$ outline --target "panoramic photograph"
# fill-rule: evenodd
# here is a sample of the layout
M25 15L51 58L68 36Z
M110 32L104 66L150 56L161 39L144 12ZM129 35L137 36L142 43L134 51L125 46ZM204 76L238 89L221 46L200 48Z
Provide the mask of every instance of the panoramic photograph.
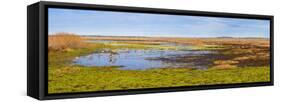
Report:
M159 14L104 11L75 9L49 8L48 11L48 94L64 93L91 92L118 90L143 89L173 87L234 84L243 83L266 82L270 82L270 21L266 20L239 18L232 18L178 15Z

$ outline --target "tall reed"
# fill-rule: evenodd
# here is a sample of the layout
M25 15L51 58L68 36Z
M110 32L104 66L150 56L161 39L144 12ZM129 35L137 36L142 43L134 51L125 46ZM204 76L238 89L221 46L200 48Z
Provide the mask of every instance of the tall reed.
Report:
M60 32L61 33L52 34L54 35L49 35L48 40L48 50L63 51L72 49L85 47L85 43L82 41L85 40L81 37L77 35L72 33Z

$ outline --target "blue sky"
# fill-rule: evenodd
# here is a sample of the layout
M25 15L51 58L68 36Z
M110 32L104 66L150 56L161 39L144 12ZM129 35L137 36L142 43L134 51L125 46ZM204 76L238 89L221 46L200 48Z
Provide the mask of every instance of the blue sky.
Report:
M81 35L92 35L115 36L138 36L161 37L227 37L264 37L269 38L269 30L270 25L269 20L241 19L233 18L204 17L196 16L183 16L173 15L155 14L139 13L117 12L104 11L84 10L65 9L53 8L49 8L49 34L54 34L58 32L68 32L75 33Z

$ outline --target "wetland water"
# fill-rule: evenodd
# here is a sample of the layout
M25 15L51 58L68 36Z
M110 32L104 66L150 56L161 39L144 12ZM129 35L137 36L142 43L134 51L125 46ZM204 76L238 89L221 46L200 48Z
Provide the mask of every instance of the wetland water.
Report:
M183 59L190 59L207 54L214 53L210 51L198 51L192 50L190 46L186 45L187 47L183 50L171 50L149 49L123 49L115 50L114 52L110 51L109 52L107 51L98 53L94 53L84 56L77 57L73 62L78 65L89 66L121 66L121 69L128 70L140 70L152 68L190 68L205 69L208 67L201 63L197 63L191 60L187 60L183 61ZM166 42L160 45L166 46L181 47L181 49L183 45L179 45L172 43L168 43ZM94 41L94 43L110 43L110 41Z

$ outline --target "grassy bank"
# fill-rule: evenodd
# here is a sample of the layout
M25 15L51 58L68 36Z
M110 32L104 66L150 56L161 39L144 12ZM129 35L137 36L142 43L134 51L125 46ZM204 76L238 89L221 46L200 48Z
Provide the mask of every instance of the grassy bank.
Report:
M120 70L115 67L94 67L88 68L80 66L66 66L58 69L50 70L49 77L49 93L79 92L92 91L112 90L127 89L145 88L166 87L184 86L201 85L223 84L236 83L261 82L269 81L269 67L259 67L239 68L223 70L214 69L204 70L193 70L185 68L169 69L160 69L138 70Z

